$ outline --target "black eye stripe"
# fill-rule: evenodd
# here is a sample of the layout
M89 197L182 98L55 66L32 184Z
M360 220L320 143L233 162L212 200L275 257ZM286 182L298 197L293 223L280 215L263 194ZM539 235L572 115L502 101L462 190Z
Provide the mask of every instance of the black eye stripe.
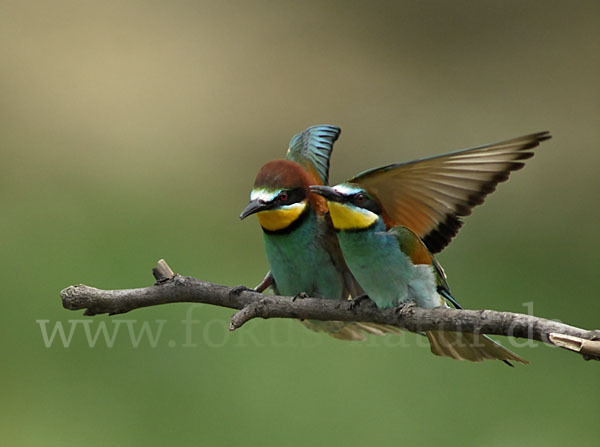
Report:
M356 206L361 208L366 209L376 214L381 214L382 210L378 202L366 194L361 192L355 194L350 198L350 202Z
M306 196L306 192L305 192L304 188L294 188L294 189L282 191L274 200L275 203L281 205L287 205L300 202L304 200ZM288 197L283 200L280 198L281 193L285 193Z

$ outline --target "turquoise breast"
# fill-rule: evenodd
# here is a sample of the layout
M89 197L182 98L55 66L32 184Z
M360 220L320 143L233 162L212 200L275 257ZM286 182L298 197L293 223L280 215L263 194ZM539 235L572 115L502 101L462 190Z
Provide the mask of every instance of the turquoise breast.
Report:
M264 232L265 248L268 260L279 294L291 296L304 292L310 296L338 299L345 298L343 276L338 270L320 237L325 232L319 227L325 223L320 221L314 211L309 209L301 223L292 230L287 232Z
M418 306L429 308L442 305L443 301L438 294L435 274L431 265L425 264L415 265L409 256L402 251L401 246L393 231L385 231L384 221L380 220L373 227L365 230L355 231L338 231L338 238L346 263L356 279L371 299L381 308L394 307L409 300L414 300Z

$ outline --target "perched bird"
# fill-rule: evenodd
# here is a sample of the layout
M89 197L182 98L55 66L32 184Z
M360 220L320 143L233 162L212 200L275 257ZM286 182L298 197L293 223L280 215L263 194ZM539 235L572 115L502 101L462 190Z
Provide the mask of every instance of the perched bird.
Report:
M331 218L347 264L361 286L379 308L389 308L412 298L420 306L427 308L447 305L446 300L461 308L451 294L443 270L431 254L441 251L457 233L462 223L460 217L468 215L473 207L482 203L486 195L495 190L497 184L508 179L510 172L522 168L525 160L533 156L532 149L551 137L548 132L540 132L514 139L408 162L368 170L333 188L316 185L310 188L327 199ZM431 331L426 334L430 341L432 352L439 355L468 360L498 359L526 363L523 359L485 336L451 332Z
M329 218L325 200L320 196L310 192L309 186L327 184L331 150L341 131L337 126L320 125L309 128L291 138L286 159L270 161L263 166L258 173L251 194L251 200L240 216L241 220L256 213L263 232L265 246L270 272L258 288L260 292L270 285L277 294L296 296L304 293L309 296L336 299L346 299L363 294L345 263ZM380 335L389 332L399 332L397 328L378 325L347 322L330 322L304 321L305 325L317 331L324 331L337 338L349 340L364 340L364 332Z
M312 296L336 299L360 296L364 292L346 265L333 229L325 200L308 189L313 185L326 185L328 181L329 162L334 143L340 134L340 129L334 126L321 125L311 127L293 137L288 148L286 160L274 160L263 166L256 177L250 202L239 218L256 213L263 231L267 256L271 271L257 289L261 291L271 285L276 293L293 296L303 293ZM387 227L403 225L411 229L427 246L431 253L440 252L457 232L461 224L460 217L469 214L472 207L483 202L485 196L495 189L496 184L507 179L510 172L523 166L521 161L533 155L529 150L550 136L545 132L508 141L414 162L387 166L364 172L351 180L363 183L383 205L384 212L383 219ZM322 329L339 338L350 339L363 339L362 330L381 334L394 328L358 323L324 322L307 322L316 330Z
M442 268L429 251L424 243L413 231L403 226L394 226L387 230L383 219L384 211L377 199L363 188L351 183L345 183L333 187L312 185L311 190L327 198L331 218L345 259L350 269L368 296L381 309L393 307L413 299L417 305L424 308L447 306L446 299L458 306L451 294ZM529 363L524 359L484 335L441 331L427 331L427 336L434 354L461 360L480 361L487 359L499 359L507 362L512 361Z

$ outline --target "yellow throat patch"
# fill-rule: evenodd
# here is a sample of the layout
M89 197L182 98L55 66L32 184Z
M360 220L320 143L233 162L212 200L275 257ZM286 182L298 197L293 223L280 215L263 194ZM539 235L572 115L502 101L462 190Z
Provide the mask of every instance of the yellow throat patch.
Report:
M268 231L277 231L286 228L294 222L302 213L306 207L306 201L300 203L296 203L287 207L278 209L264 211L257 213L257 217L261 226Z
M333 224L335 229L340 230L364 229L372 225L378 218L376 214L369 211L344 205L336 202L328 202L328 206Z

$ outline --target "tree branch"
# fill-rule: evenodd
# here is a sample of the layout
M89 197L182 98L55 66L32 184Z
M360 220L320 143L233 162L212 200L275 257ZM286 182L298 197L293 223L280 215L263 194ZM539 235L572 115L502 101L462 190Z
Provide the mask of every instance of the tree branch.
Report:
M252 318L289 318L328 321L350 321L375 323L394 326L416 332L432 330L444 330L509 336L539 341L580 353L587 359L600 360L600 331L585 330L555 321L524 314L486 310L458 310L447 308L424 309L409 303L393 309L380 310L369 300L358 303L349 301L312 298L299 298L265 295L241 286L233 288L202 281L192 277L175 275L163 259L153 271L157 282L152 286L143 288L114 290L103 290L84 285L71 286L61 291L62 304L66 309L75 310L85 309L84 315L90 316L107 313L111 315L125 313L138 308L181 302L203 303L240 310L231 317L230 330L236 330Z

